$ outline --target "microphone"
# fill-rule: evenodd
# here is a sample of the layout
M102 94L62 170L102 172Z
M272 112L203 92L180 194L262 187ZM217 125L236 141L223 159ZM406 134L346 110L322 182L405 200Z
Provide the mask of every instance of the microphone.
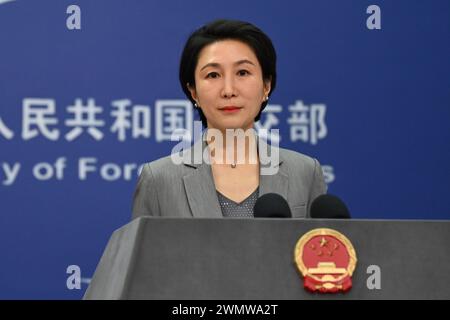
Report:
M287 202L281 195L274 193L269 193L263 195L257 199L254 208L254 218L288 218L292 217L291 211L289 206Z
M313 201L311 205L310 212L311 218L328 219L350 219L351 217L348 209L344 202L336 196L329 194L324 194L319 196Z

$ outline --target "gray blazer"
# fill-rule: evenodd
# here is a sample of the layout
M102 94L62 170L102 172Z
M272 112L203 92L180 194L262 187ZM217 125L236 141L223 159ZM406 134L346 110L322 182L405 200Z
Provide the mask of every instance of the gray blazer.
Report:
M179 217L212 218L219 218L223 217L218 199L210 165L205 162L194 164L190 161L183 161L179 164L174 164L170 155L144 165L135 190L132 213L132 219L143 216ZM278 166L278 172L273 175L260 175L259 196L268 193L277 193L284 197L289 205L294 218L308 218L311 202L318 196L325 193L327 188L324 182L322 170L317 160L295 151L279 148L279 158L275 166ZM185 152L190 152L197 144L201 143L203 151L207 144L201 139Z

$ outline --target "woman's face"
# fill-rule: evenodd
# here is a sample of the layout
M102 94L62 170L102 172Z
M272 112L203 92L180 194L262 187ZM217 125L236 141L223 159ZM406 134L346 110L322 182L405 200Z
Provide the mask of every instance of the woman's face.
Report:
M266 100L270 89L270 81L263 82L262 69L256 56L251 48L245 43L235 40L223 40L208 45L201 50L195 72L195 88L189 87L192 96L202 110L207 120L208 128L214 128L224 131L228 128L233 129L241 128L245 130L253 127L254 119L259 112L262 102Z

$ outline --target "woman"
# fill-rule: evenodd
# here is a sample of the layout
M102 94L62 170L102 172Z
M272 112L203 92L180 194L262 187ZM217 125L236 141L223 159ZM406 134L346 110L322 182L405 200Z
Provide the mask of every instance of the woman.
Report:
M276 53L271 41L260 29L246 22L230 20L218 20L200 28L189 37L182 53L179 76L183 90L199 113L203 124L207 129L203 137L192 148L185 151L189 154L198 147L208 155L208 160L201 163L194 163L186 156L184 162L176 165L170 156L152 162L145 165L139 179L134 197L133 210L133 218L147 215L171 217L253 217L253 207L258 197L267 193L278 193L286 199L295 218L309 217L309 206L314 198L326 192L326 186L323 179L321 167L317 160L296 152L280 148L271 148L277 156L271 166L277 169L273 174L261 174L261 141L254 132L253 128L275 87L276 81ZM229 135L230 132L246 132L244 143L233 143L235 138ZM217 140L217 134L221 135L221 139ZM254 143L258 139L260 143Z

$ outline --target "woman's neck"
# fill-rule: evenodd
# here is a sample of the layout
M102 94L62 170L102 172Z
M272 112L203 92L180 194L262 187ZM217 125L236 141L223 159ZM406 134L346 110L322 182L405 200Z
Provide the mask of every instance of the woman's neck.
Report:
M210 153L211 164L224 165L230 165L233 167L237 165L250 164L254 165L259 163L258 155L257 138L255 130L252 127L246 130L240 129L231 129L221 130L210 128L208 128L205 139Z

